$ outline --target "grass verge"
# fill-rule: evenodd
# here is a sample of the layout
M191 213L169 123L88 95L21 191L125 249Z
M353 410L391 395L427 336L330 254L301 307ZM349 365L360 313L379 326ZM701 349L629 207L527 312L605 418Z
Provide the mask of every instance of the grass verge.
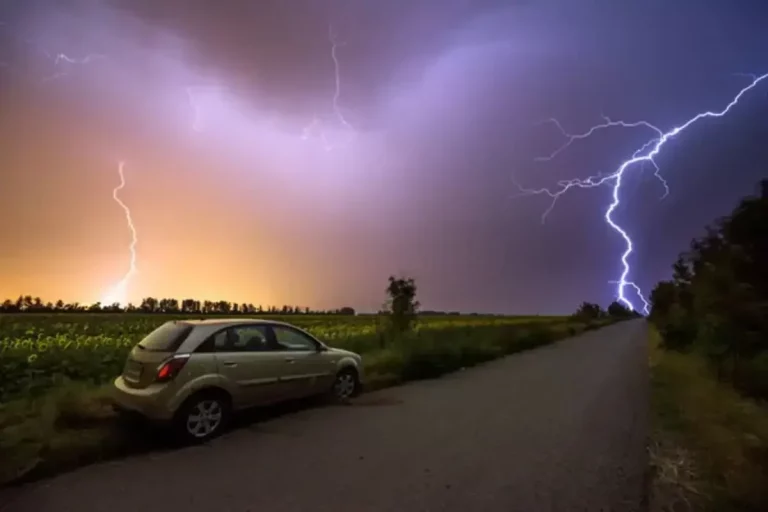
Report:
M702 357L697 354L686 354L660 349L658 332L652 329L650 345L652 432L650 447L652 478L650 501L650 511L666 510L768 511L768 407L743 397L727 384L718 381Z
M57 387L41 395L0 404L0 486L34 480L87 464L156 448L162 443L141 424L126 424L112 410L109 399L109 385L101 386L63 379ZM532 348L609 324L609 319L588 324L569 322L547 324L540 322L516 325L459 327L450 329L419 331L376 349L363 352L366 374L365 388L369 390L392 386L408 380L431 378L506 355Z

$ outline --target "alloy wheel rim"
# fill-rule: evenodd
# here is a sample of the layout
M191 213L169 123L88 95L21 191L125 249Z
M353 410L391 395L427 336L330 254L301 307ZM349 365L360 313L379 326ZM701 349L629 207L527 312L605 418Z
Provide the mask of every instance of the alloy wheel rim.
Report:
M335 387L336 395L340 398L349 398L353 393L355 389L356 385L354 376L350 373L345 373L340 375L337 379Z
M186 427L187 431L196 438L202 438L207 436L214 432L219 426L221 422L223 414L222 408L219 402L215 400L204 400L196 404L187 418Z

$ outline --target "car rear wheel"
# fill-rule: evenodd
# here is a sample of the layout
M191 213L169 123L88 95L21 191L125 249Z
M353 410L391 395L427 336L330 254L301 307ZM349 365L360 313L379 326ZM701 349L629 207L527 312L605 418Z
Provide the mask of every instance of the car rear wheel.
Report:
M351 368L341 370L337 375L332 390L333 397L339 401L344 402L357 395L360 389L360 384L357 372Z
M185 443L199 443L204 442L218 435L225 427L229 419L231 409L229 398L224 392L201 392L187 399L177 413L175 420L175 429Z

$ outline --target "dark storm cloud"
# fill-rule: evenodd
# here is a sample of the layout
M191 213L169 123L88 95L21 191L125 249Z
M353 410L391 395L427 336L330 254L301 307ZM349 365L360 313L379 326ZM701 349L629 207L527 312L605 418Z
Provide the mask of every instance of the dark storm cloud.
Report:
M237 203L238 232L255 230L266 210L278 237L274 287L313 280L312 300L376 307L385 275L402 270L417 275L422 303L431 308L518 312L566 312L582 300L610 301L622 242L601 220L611 190L577 191L561 199L543 226L539 218L550 202L544 197L517 197L512 177L528 187L552 186L557 180L612 171L653 134L641 130L608 132L573 146L550 163L533 162L563 142L561 134L541 121L556 116L567 130L580 132L606 115L629 120L646 119L666 130L703 109L721 108L749 78L738 74L768 71L766 8L761 2L665 2L406 0L286 0L220 1L191 0L39 1L23 0L0 7L9 51L0 60L31 68L29 38L77 56L99 51L110 59L101 67L91 66L69 82L34 89L39 96L16 108L38 112L55 105L61 130L82 131L82 144L119 146L124 153L162 161L152 179L194 188L196 179ZM764 172L765 86L727 118L695 128L669 146L658 160L672 193L660 202L661 187L650 172L632 172L623 190L625 205L616 214L637 240L633 278L648 290L703 224L726 211ZM359 135L344 152L315 153L297 141L303 127L316 115L332 122L335 82L328 25L340 40L341 107ZM189 141L190 114L183 88L213 84L227 89L223 100L214 93L205 99L209 132ZM239 250L242 259L265 257L260 233ZM63 113L83 104L90 110L74 130ZM163 237L144 228L144 248L163 243ZM140 206L163 217L163 197ZM56 140L60 133L47 124L47 140ZM284 300L303 302L301 290ZM52 66L37 53L38 67ZM30 114L19 111L13 119L28 119Z
M295 113L304 116L328 108L327 99L335 87L334 69L330 52L329 29L341 44L338 51L343 91L343 104L353 119L363 126L372 121L365 115L382 92L418 81L430 61L457 44L462 29L486 13L502 13L525 6L526 2L505 0L446 0L442 2L402 0L382 2L342 0L276 0L213 2L209 0L121 0L117 5L157 28L174 32L189 45L188 57L202 75L221 78L241 95L254 98L284 114ZM476 40L488 39L492 35L475 34Z

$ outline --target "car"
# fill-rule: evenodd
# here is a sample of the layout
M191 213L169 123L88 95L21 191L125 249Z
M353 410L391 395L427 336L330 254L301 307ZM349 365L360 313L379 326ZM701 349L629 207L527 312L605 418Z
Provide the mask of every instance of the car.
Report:
M201 442L218 435L225 427L232 413L243 409L326 393L340 401L346 401L360 392L363 375L362 357L356 353L328 346L304 330L287 323L270 320L237 318L231 319L176 320L167 321L138 342L129 353L121 375L114 380L112 388L113 404L118 411L138 414L154 422L169 425L187 442Z

